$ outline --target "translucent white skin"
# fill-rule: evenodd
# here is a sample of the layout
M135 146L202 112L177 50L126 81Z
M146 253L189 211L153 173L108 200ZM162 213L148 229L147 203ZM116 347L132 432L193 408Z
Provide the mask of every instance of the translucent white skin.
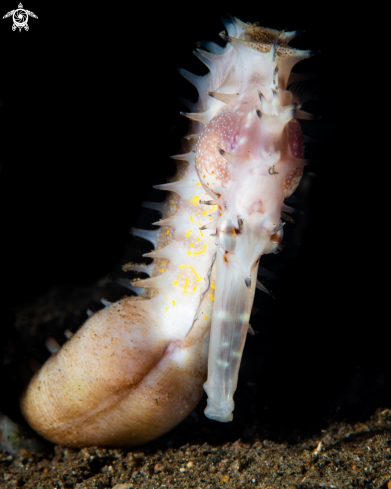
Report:
M233 399L253 301L259 260L262 254L274 252L281 242L282 233L280 217L284 199L295 190L301 177L304 162L291 154L300 154L300 128L294 118L298 107L287 87L290 70L296 62L309 56L309 52L290 49L286 43L295 35L254 26L232 18L226 25L230 41L225 48L209 45L217 54L198 51L211 71L207 76L197 77L182 70L182 74L198 88L199 96L195 113L186 115L193 120L184 154L179 156L178 180L159 187L171 192L163 207L163 218L158 233L134 231L155 244L155 251L146 255L154 258L153 265L132 267L147 272L151 278L134 282L138 290L145 290L140 297L124 299L97 313L36 373L21 399L22 412L32 427L47 439L65 446L130 446L145 443L168 431L186 417L199 402L208 369L208 378L204 386L208 396L207 416L218 421L232 421ZM254 30L266 34L270 42L264 44L253 41L250 35ZM205 205L201 201L213 200L213 205Z

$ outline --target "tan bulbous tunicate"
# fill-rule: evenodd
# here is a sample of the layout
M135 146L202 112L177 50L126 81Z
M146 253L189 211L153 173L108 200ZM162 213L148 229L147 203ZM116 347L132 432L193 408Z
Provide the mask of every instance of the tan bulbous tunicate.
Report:
M21 399L21 409L27 421L41 435L52 442L72 447L93 446L131 446L145 443L168 431L181 421L194 409L202 394L202 386L206 379L206 358L205 337L200 341L173 341L163 334L157 324L140 312L138 300L124 299L95 314L61 349L51 357L35 375Z

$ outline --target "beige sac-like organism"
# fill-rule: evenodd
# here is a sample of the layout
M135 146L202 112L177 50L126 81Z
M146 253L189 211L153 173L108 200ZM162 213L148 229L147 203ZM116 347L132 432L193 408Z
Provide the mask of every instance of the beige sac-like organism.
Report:
M227 33L220 36L228 43L224 48L212 43L204 43L205 50L198 49L196 54L211 72L200 78L181 69L182 75L198 88L199 98L192 113L184 114L192 120L188 134L183 143L184 153L178 156L177 180L158 187L170 194L163 204L148 204L163 214L157 231L134 230L135 234L152 241L155 250L145 255L154 258L153 264L127 268L145 272L151 277L134 283L142 292L139 296L123 299L94 314L70 340L43 365L33 378L21 399L21 408L26 419L35 430L49 440L66 446L131 446L149 441L168 431L184 419L199 402L204 388L208 396L207 417L224 422L232 420L233 399L256 286L259 260L263 254L275 252L281 243L284 213L292 210L283 202L297 187L305 166L303 138L297 119L311 117L300 109L304 94L293 89L300 76L291 73L292 66L313 53L290 48L287 43L298 33L276 31L230 18L225 22Z

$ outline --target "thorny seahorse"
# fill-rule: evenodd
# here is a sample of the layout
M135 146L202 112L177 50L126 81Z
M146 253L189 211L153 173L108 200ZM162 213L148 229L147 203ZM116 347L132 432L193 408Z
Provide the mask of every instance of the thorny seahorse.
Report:
M232 421L233 399L257 281L258 262L263 254L275 252L281 243L283 229L282 214L292 210L283 201L295 191L305 166L303 138L298 119L311 119L310 115L302 111L303 92L294 88L301 76L290 72L293 66L314 53L290 48L287 44L298 32L284 32L246 23L231 17L225 21L227 33L220 35L227 43L225 47L208 42L195 53L211 72L201 78L181 69L181 74L197 88L200 97L186 116L191 119L189 132L184 141L184 153L175 157L178 161L177 180L157 187L170 192L164 204L148 204L163 214L157 231L134 230L135 234L152 242L155 250L145 255L154 258L151 265L130 265L128 269L145 272L151 277L132 283L141 294L115 302L93 315L37 372L22 396L21 405L24 416L36 431L53 442L74 447L93 445L130 446L147 442L170 430L190 413L200 400L204 387L208 397L205 415L219 421Z

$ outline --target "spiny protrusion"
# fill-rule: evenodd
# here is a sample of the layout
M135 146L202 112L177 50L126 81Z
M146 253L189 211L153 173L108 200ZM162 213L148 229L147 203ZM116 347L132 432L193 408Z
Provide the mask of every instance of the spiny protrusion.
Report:
M154 245L155 249L157 246L157 235L159 232L159 230L145 230L132 227L129 231L132 234L146 240L150 242Z
M213 229L214 231L216 227L216 223L214 222L210 222L200 227L199 229L202 230Z
M284 223L280 223L278 224L270 231L270 235L274 235L275 234L282 229L282 227L286 224Z
M210 108L210 109L204 112L196 113L190 113L180 112L180 114L190 119L200 123L206 126L214 116L215 114L215 110L214 108Z
M162 251L162 249L158 250L154 250L150 252L146 253L142 255L143 257L154 258L165 258L165 254Z
M317 115L311 114L300 109L296 111L295 116L296 119L305 120L318 120L322 118L322 116L321 115Z
M227 104L236 104L239 100L240 96L237 92L237 94L229 94L214 92L208 92L209 96Z
M256 288L261 291L270 295L270 293L266 287L258 280L256 282Z
M238 162L238 159L234 153L230 153L220 148L218 148L218 150L221 156L227 161L232 164L234 164Z
M224 66L225 62L225 57L222 55L217 55L204 51L200 49L195 50L197 51L193 51L194 55L202 62L207 66L210 71L217 70L217 72L221 71L222 66Z
M165 286L166 282L166 278L162 274L151 278L135 280L130 284L134 287L151 288L156 288L158 289Z
M274 94L276 91L275 87L271 88L273 87L259 85L258 88L258 94L263 96L266 100L268 103L272 103L274 98ZM261 96L259 96L259 97L261 101Z
M189 140L198 140L199 136L200 138L201 133L197 133L199 134L192 134L185 136L184 135L184 139Z
M86 315L89 317L93 316L94 312L90 309L88 308L86 311Z
M192 102L189 100L182 97L178 95L176 95L176 98L188 109L192 112L195 112L197 109L197 103Z
M152 187L158 190L171 191L179 193L179 189L184 186L183 185L181 181L177 181L173 182L171 182L164 184L160 184Z
M255 332L251 325L249 323L248 325L248 334L252 335L250 336L255 336Z
M106 307L112 304L113 303L103 298L99 301Z
M195 159L195 151L192 151L185 154L181 154L170 156L171 159L183 161L187 161L190 163L194 163Z
M293 223L295 222L293 218L284 212L281 212L281 219L283 219L288 222Z
M278 42L277 36L274 40L273 45L272 43L271 49L269 53L269 56L272 57L273 61L274 62L276 58L277 54L277 50ZM277 73L277 77L278 75L278 66L277 66L274 73Z
M277 58L277 64L279 68L279 87L282 89L286 89L292 68L299 62L312 56L317 53L314 51L309 51L311 50L304 51L288 48L281 48L286 51L283 55Z
M201 96L206 92L206 88L207 86L208 80L207 76L198 76L181 68L177 68L178 72L196 88Z
M151 224L158 226L172 226L172 222L173 216L169 217L165 219L162 219Z
M216 67L213 62L208 59L209 58L202 53L204 53L208 54L211 56L216 56L209 53L207 53L204 51L197 49L198 50L193 50L193 53L211 72L215 70L217 68Z
M303 212L299 210L293 208L289 206L284 203L283 202L281 209L282 211L290 213L299 214L303 214Z
M111 280L113 282L124 287L138 295L142 293L144 291L143 288L137 287L136 287L131 284L134 282L128 279L124 279L119 277L112 277Z
M220 32L219 35L225 42L229 43L234 47L238 47L241 45L247 45L250 44L246 41L232 36L228 34L228 35L223 32ZM265 44L265 48L267 49L270 45Z
M199 204L208 205L219 205L219 201L217 200L199 200Z
M257 114L260 119L264 116L271 117L277 117L287 122L293 118L297 112L299 107L297 104L282 105L280 101L279 93L275 90L272 89L272 100L270 101L265 97L261 90L258 90L258 94L261 105L261 109L256 109Z
M53 354L57 352L61 349L61 345L57 342L57 340L52 337L48 337L45 342L45 345L48 350L51 354Z
M286 44L288 44L292 39L305 33L307 31L303 30L297 30L293 31L281 32L279 35L279 40L280 40Z
M242 27L244 23L240 21L228 13L226 13L225 16L221 16L221 20L225 27L229 35L238 35L236 23L236 20L238 25L243 31L246 30Z
M273 89L276 91L278 91L278 66L276 66L273 73Z
M144 273L151 275L153 264L148 265L146 264L136 264L132 262L122 265L122 269L124 272L133 271Z
M159 203L155 202L142 202L142 207L158 211L158 213L159 211L162 215L164 207L164 202Z
M211 41L198 41L197 43L196 41L196 46L200 48L204 48L211 52L212 53L217 55L221 55L224 51L225 48Z

